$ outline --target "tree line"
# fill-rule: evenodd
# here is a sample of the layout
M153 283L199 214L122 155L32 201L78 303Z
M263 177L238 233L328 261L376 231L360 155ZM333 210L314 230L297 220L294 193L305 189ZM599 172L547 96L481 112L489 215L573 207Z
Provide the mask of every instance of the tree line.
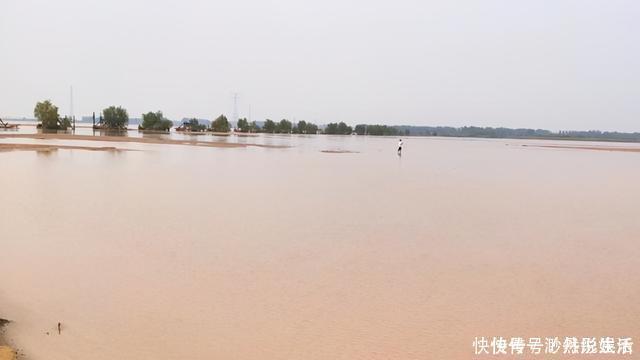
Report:
M553 132L549 130L540 129L493 127L477 127L473 126L457 127L404 126L393 126L397 131L397 135L414 136L428 136L461 137L498 138L554 139L577 140L618 141L623 141L640 142L640 132L629 133L621 132L606 132L594 130L588 131L565 131Z
M294 124L290 120L283 119L278 122L276 122L270 119L266 119L262 126L263 127L257 127L257 132L270 133L280 133L285 134L289 133L298 134L317 134L320 128L315 124L302 120Z
M319 126L313 123L302 120L294 124L286 118L276 122L268 118L261 126L255 121L248 121L245 117L237 120L236 131L246 133L313 134L323 133L330 134L340 134L347 135L352 133L352 128L343 122L328 124L322 132ZM39 123L39 127L51 130L65 130L71 126L71 120L67 117L61 118L58 112L58 108L49 99L36 104L34 114ZM120 106L111 106L104 109L99 119L98 126L104 129L125 130L129 122L129 116L127 110ZM180 131L192 131L197 132L208 131L224 133L231 132L232 126L226 116L222 114L212 121L210 127L200 123L196 118L189 119L176 129ZM138 130L168 131L174 126L174 122L165 117L162 111L154 111L142 114L142 122L138 125Z
M433 136L456 137L509 138L529 138L552 139L622 141L640 142L640 133L609 132L595 131L567 131L553 132L542 129L477 127L473 126L458 127L402 126L359 124L353 128L344 122L332 123L327 124L324 129L313 123L302 120L294 124L285 118L277 122L267 118L261 126L255 121L248 121L245 117L237 121L236 131L246 133L308 134L351 135L349 134L379 136ZM56 106L48 99L37 103L34 109L34 114L39 123L38 127L51 130L65 130L71 127L71 119L67 116L61 117ZM112 129L126 129L129 122L127 110L119 106L110 106L102 111L99 124L101 128ZM225 115L221 115L211 122L210 128L200 123L194 118L183 123L177 130L194 131L210 131L224 133L231 132L232 126ZM166 118L160 110L143 114L139 130L169 131L174 125L173 121Z
M256 121L248 121L245 117L237 120L236 130L245 133L307 134L317 134L321 133L335 135L349 135L353 133L353 128L343 122L327 124L323 131L319 126L313 123L302 120L294 124L285 118L277 122L270 119L265 120L261 127ZM66 130L70 125L70 120L66 117L60 118L57 107L48 100L37 103L34 112L35 117L39 121L42 128L53 130ZM127 110L120 106L110 106L102 111L99 121L98 126L105 129L123 130L127 128L129 117ZM224 113L212 121L210 127L200 123L197 119L193 118L186 121L176 129L180 131L210 131L224 133L230 132L232 127ZM174 125L173 121L166 118L161 111L156 111L142 114L142 121L138 128L140 130L169 131Z

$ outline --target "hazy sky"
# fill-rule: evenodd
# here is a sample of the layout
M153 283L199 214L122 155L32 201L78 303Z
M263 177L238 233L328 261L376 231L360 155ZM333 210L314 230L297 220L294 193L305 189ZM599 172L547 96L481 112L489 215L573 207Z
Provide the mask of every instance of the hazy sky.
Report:
M239 93L239 114L259 121L265 118L328 122L443 125L463 125L640 131L640 0L521 0L395 1L197 0L166 1L160 0L0 0L0 117L31 116L37 100L50 99L68 114L70 85L74 86L75 115L86 115L112 105L123 105L133 118L152 110L162 110L171 118L196 117L211 118L221 113L233 114L233 93Z

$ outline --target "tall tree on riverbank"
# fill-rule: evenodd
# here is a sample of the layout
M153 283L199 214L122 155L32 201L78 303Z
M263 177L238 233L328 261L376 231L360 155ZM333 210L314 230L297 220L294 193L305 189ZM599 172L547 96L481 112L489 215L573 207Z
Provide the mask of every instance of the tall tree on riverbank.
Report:
M318 126L315 124L311 123L307 123L306 128L306 134L317 134L318 132Z
M338 125L338 133L348 135L352 133L352 127L347 125L343 122L340 122Z
M306 129L307 125L306 121L302 120L301 120L293 127L292 132L295 134L302 134L306 133Z
M316 134L318 129L318 126L312 123L309 123L303 120L302 120L297 123L293 130L294 133L303 134Z
M247 119L245 118L241 118L239 119L238 119L236 128L241 132L249 132L250 130L250 125Z
M223 132L225 133L230 131L230 125L226 116L222 115L221 115L213 121L211 125L211 127L212 131L217 132Z
M292 123L289 121L285 119L283 119L277 124L276 128L276 132L281 133L291 133L292 129Z
M161 110L156 112L149 112L142 115L143 121L141 126L139 126L139 129L144 130L169 131L173 125L172 121L165 118Z
M275 122L269 119L266 119L264 123L262 128L263 132L268 133L274 133L276 129L276 125Z
M198 119L194 118L193 118L186 121L185 121L181 127L177 130L184 131L201 132L206 131L207 127L206 125L202 124L200 124Z
M129 119L126 109L119 107L112 106L103 110L103 118L102 123L104 127L111 129L125 129L128 123Z
M54 130L66 130L70 125L70 121L68 118L60 119L58 112L58 107L52 104L51 100L45 100L37 103L34 109L34 115L39 122L43 129Z
M337 134L337 123L330 123L325 127L324 132L326 134L332 135Z
M370 125L360 124L356 126L354 131L358 135L370 135L389 136L398 135L400 132L395 128L390 126L384 125Z
M348 135L352 133L352 128L344 123L345 122L342 122L338 123L329 123L325 129L325 134L340 135Z

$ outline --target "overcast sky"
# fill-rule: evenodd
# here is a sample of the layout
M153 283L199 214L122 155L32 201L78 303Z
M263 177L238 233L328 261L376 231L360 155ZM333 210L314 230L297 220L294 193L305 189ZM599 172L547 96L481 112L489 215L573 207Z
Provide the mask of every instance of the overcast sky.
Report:
M265 118L329 122L440 125L463 125L640 131L640 1L602 0L474 0L442 1L252 0L101 0L0 0L0 117L31 116L38 100L51 99L65 115L69 111L70 85L74 88L75 115L87 115L113 104L127 108L131 117L140 117L142 112L161 110L172 119L187 117L211 118L222 113L233 115L233 93L238 93L239 114L259 121Z

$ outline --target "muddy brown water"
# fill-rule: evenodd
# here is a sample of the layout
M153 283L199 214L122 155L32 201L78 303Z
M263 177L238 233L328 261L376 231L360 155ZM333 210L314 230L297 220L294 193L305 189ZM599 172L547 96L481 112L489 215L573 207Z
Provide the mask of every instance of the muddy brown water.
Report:
M201 140L197 141L254 142L291 148L207 148L172 145L122 143L122 147L144 151L98 152L62 149L52 153L2 152L0 160L0 316L13 320L6 337L32 359L475 359L471 344L475 336L533 337L558 336L625 336L640 340L640 154L521 146L546 142L536 141L406 138L403 157L396 156L396 138L266 136ZM75 141L21 139L20 143L77 145ZM62 334L57 336L56 323L62 322ZM115 146L92 141L91 146Z

